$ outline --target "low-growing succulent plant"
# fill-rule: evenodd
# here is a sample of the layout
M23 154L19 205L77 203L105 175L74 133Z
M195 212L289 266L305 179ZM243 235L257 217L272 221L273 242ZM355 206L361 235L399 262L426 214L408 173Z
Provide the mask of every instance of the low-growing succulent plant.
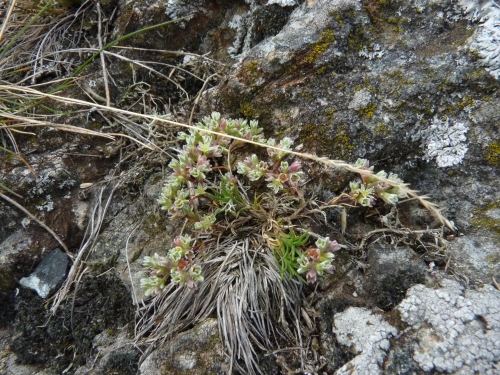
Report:
M196 283L203 281L202 262L196 255L201 235L223 235L226 230L234 234L240 224L250 221L257 221L256 227L270 232L263 234L273 252L283 277L295 277L304 281L301 275L305 274L308 283L316 283L317 277L335 271L333 264L334 252L340 250L340 244L329 238L319 238L314 246L308 246L309 238L306 230L301 236L279 224L279 218L269 218L264 207L273 195L287 196L288 206L298 205L299 191L302 187L305 175L298 160L285 160L293 145L292 139L286 137L277 142L274 138L265 139L256 121L225 119L217 112L213 112L210 117L206 117L187 132L180 132L177 138L185 143L169 164L171 171L157 202L174 217L187 217L192 223L190 235L176 237L173 248L164 256L155 255L144 259L144 265L150 269L150 276L141 280L141 284L146 290L146 295L161 293L166 284L170 282L196 288ZM379 199L391 205L397 204L399 198L407 196L404 190L399 188L404 183L395 175L381 171L375 174L367 159L358 159L354 167L367 173L360 172L361 179L350 183L348 191L344 192L332 201L330 205L356 205L370 207ZM268 149L266 153L245 153L242 148L245 144L244 140L253 141ZM233 139L225 135L237 137L242 139ZM253 194L253 201L248 197Z

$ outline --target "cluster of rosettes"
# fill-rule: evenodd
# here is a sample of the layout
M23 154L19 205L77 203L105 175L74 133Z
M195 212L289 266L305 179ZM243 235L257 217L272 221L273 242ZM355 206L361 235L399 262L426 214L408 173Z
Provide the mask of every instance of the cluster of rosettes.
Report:
M361 173L362 182L352 181L349 185L350 191L349 195L352 200L363 206L372 207L377 198L381 198L385 202L395 206L400 198L406 198L407 194L400 187L404 186L404 182L395 174L388 174L382 170L374 175ZM373 171L373 167L370 167L368 159L358 159L355 164L356 167L366 170ZM380 178L390 180L393 184L380 180Z
M306 274L306 279L308 283L312 283L316 282L318 274L321 277L325 271L332 274L335 270L335 266L332 263L334 256L334 252L340 250L341 246L334 240L332 241L328 238L320 238L315 242L316 248L309 249L306 253L299 257L298 262L299 266L297 272L300 274Z
M272 189L275 194L286 188L290 188L295 191L298 189L299 183L303 178L304 174L301 170L302 167L299 161L294 161L290 166L287 162L281 160L287 155L287 151L291 150L292 141L289 137L284 137L277 145L274 139L268 139L266 144L270 146L280 148L281 150L270 148L266 149L271 160L271 166L268 162L260 160L254 153L251 157L247 157L243 162L239 162L237 166L237 171L239 174L246 175L250 181L256 181L265 176L265 180L268 181L267 187Z
M197 204L196 200L206 194L207 188L205 181L209 173L217 166L215 159L228 154L230 148L234 148L241 142L224 136L205 132L207 130L259 142L266 142L261 134L263 129L258 127L258 122L254 121L223 119L218 112L213 112L210 117L205 117L201 122L196 124L197 129L190 129L189 133L181 132L177 135L179 139L185 141L185 145L179 153L177 159L175 157L169 164L172 172L163 188L158 202L163 206L162 208L173 214L180 214L194 219L197 217L195 210ZM213 218L208 216L199 227L206 227Z
M188 132L180 132L177 138L185 142L177 157L172 159L169 165L171 173L163 187L158 201L164 210L175 216L188 217L194 224L194 230L206 233L213 232L218 214L236 214L244 204L240 189L244 185L240 184L228 158L234 155L233 151L244 144L243 140L229 138L224 134L270 146L267 150L269 161L260 160L255 153L236 164L236 172L247 177L251 183L264 177L269 182L267 186L276 193L286 188L292 191L296 191L303 176L300 163L296 161L291 164L282 160L292 148L292 140L286 137L277 143L274 139L266 140L262 134L263 129L258 127L258 121L225 119L217 112L213 112L210 117L206 117ZM193 287L195 281L202 281L200 265L192 265L194 254L191 248L190 237L179 237L175 248L169 251L167 257L157 256L145 257L144 265L152 269L151 277L141 280L141 285L147 289L147 294L156 293L162 290L170 276L173 282Z
M143 265L151 269L150 277L141 279L141 287L146 288L145 292L146 296L160 293L167 283L170 277L172 282L177 284L186 285L190 288L195 288L197 282L203 281L203 277L201 274L201 266L193 263L195 255L193 247L193 239L188 235L186 236L179 236L174 239L174 243L175 247L169 250L167 256L160 256L157 254L151 257L147 256L144 258Z
M196 124L197 129L190 129L188 133L180 132L178 138L186 142L179 154L169 164L172 172L163 188L158 201L164 210L168 210L171 214L185 216L195 221L195 229L208 232L215 223L217 214L223 212L230 212L235 213L241 197L238 191L238 181L230 169L229 162L225 165L220 159L241 145L243 141L222 136L225 134L257 142L282 149L279 150L268 148L269 162L261 160L254 154L237 163L236 170L238 174L245 175L252 182L266 176L267 186L276 193L286 187L296 191L303 176L300 163L296 161L290 165L282 160L287 154L286 150L291 150L292 140L286 137L278 143L273 139L264 139L257 121L235 120L221 118L220 113L215 112L209 117L205 117L201 122ZM200 215L197 209L202 198L213 203L219 208L209 213ZM222 169L229 170L226 174L208 175L215 169ZM204 130L216 132L221 134L208 133Z

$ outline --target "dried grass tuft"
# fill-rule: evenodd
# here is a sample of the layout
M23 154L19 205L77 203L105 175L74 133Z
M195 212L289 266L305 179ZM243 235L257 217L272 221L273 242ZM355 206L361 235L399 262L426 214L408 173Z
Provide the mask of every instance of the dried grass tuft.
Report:
M230 363L230 373L237 370L243 373L254 374L261 373L256 354L257 350L270 351L277 349L277 343L293 343L300 347L300 332L294 332L289 328L298 326L301 295L301 284L297 281L286 278L282 278L273 255L260 236L250 235L245 239L230 237L219 244L213 244L203 251L205 279L196 291L170 284L162 294L157 296L141 311L142 319L138 325L137 338L141 340L147 337L146 341L152 344L163 344L174 334L202 321L215 311L217 315L220 334L225 344ZM143 355L144 358L148 356L154 345L150 345ZM158 325L158 317L162 317L162 322Z

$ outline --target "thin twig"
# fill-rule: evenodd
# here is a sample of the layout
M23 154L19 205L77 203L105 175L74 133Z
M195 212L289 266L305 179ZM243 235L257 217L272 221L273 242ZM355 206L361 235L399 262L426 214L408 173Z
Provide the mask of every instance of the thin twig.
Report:
M2 198L22 211L41 226L54 237L57 241L63 248L69 257L73 259L73 257L70 253L69 250L65 244L57 234L47 226L47 225L37 218L32 214L25 208L14 200L5 195L1 193L0 192L0 197Z
M122 49L137 51L144 51L152 53L160 53L173 55L180 56L193 56L201 58L217 64L224 65L226 65L224 63L210 58L206 57L209 53L208 53L204 55L200 55L195 53L179 51L162 50L156 49L152 49L136 47L124 46L114 46L111 48Z
M11 0L11 3L8 10L6 15L5 16L4 21L2 27L0 31L0 41L1 41L8 23L12 12L16 3L16 0Z
M106 102L107 106L110 106L111 102L110 98L110 94L106 68L105 57L101 52L100 57L103 75L104 84L105 88ZM98 16L98 37L99 49L101 50L103 49L102 34L101 6L99 1L98 0L96 4Z
M194 112L201 96L205 90L206 87L209 81L214 77L218 75L219 74L215 73L211 75L204 81L204 83L202 87L199 91L194 101L191 112L190 117L188 123L190 125L192 124L192 120L194 116Z

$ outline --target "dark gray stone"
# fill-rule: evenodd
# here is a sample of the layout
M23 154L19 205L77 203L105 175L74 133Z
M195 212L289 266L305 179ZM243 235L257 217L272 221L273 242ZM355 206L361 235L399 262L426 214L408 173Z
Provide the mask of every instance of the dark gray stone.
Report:
M25 287L36 291L39 296L43 298L46 298L54 293L62 284L66 277L69 263L69 257L58 249L56 248L47 256L46 256L31 275L20 280L20 284Z

